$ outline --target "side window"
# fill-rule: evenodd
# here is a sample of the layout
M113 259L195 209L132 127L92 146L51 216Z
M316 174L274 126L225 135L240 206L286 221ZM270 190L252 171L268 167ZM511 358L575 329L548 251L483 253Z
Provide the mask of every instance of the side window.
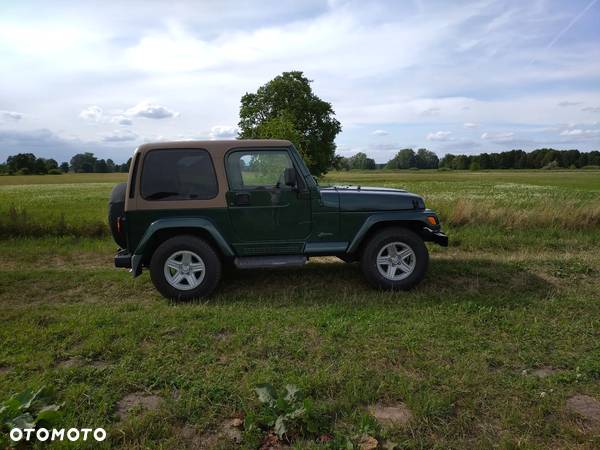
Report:
M287 151L283 150L249 150L247 151L235 151L229 154L227 162L228 165L227 170L229 183L231 190L271 188L277 188L284 187L284 173L285 169L294 167Z
M143 163L141 181L141 196L146 200L200 200L214 198L218 192L218 185L212 161L207 151L200 149L163 149L149 151L145 157Z

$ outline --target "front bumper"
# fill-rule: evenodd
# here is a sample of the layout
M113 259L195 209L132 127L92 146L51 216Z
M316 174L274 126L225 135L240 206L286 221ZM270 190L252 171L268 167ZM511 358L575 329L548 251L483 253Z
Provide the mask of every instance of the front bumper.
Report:
M131 255L126 251L128 250L121 250L115 255L114 260L115 267L120 268L131 268L132 266L132 259Z
M434 242L439 245L444 247L448 247L448 238L446 234L438 230L433 230L427 227L423 227L423 237L425 241L429 241Z

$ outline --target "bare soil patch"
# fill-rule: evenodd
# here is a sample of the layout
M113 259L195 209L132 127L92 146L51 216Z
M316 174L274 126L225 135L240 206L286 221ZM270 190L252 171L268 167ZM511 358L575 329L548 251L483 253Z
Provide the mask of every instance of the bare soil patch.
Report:
M600 401L588 395L576 395L569 398L566 403L566 407L569 412L579 415L585 420L587 426L594 428L600 427Z
M93 367L99 369L105 369L113 366L107 362L99 360L89 360L80 356L74 356L67 359L58 362L57 366L61 368L74 368L86 366Z
M65 360L63 360L58 363L58 367L63 368L73 368L82 366L86 363L85 359L79 356L75 356L69 358Z
M89 366L99 369L106 369L112 367L112 364L109 363L105 361L98 360L94 360L89 363Z
M540 378L546 378L546 377L560 373L560 370L549 367L543 367L532 370L531 374Z
M132 411L139 409L150 412L158 410L164 403L164 399L159 396L142 392L136 392L127 395L118 402L116 406L116 416L122 421L126 420Z
M209 432L200 432L194 426L187 424L179 429L178 434L181 439L187 444L187 448L198 450L209 450L218 447L224 447L229 448L241 444L242 440L242 434L240 428L243 422L238 418L232 418L224 421L221 425L218 430Z
M389 426L406 425L413 418L413 414L405 404L400 402L394 405L386 406L379 404L370 407L369 411L374 418L383 426Z

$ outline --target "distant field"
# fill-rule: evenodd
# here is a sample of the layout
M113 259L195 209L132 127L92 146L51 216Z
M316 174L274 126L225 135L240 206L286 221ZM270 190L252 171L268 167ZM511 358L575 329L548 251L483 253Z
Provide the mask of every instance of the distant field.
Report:
M204 303L172 304L159 297L152 286L147 272L133 280L127 272L111 267L115 245L105 233L106 204L111 187L125 175L106 174L0 178L0 401L26 387L48 385L63 408L65 426L105 426L110 438L100 447L175 449L214 445L227 449L234 445L220 434L224 423L235 416L249 420L262 412L252 387L266 381L280 388L289 383L298 385L314 403L314 423L293 438L296 449L357 448L365 434L402 448L502 448L509 449L600 448L600 428L567 408L567 400L577 394L600 399L600 171L498 171L486 172L331 172L321 183L373 185L405 188L425 196L428 206L440 212L452 246L446 249L431 245L431 264L427 277L415 291L397 293L376 292L365 284L355 264L345 264L334 258L315 258L302 269L234 272L227 275L216 296ZM405 426L381 428L367 412L373 404L395 405L400 401L410 409L414 418ZM160 396L161 406L148 414L136 409L125 421L116 416L118 401L134 393ZM267 432L247 425L240 448L258 448ZM321 436L333 439L319 444Z
M321 183L371 185L404 188L424 196L428 206L438 211L446 225L468 233L483 227L488 235L490 230L514 230L517 234L530 232L534 229L541 233L569 231L586 234L600 225L600 171L492 171L488 172L396 171L356 172L330 172ZM107 235L106 218L108 197L114 184L125 180L125 174L69 174L57 176L30 176L0 177L0 236L38 236L67 234L92 237Z
M11 185L31 185L64 184L87 183L117 183L127 180L127 173L69 173L60 175L31 175L9 176L0 176L0 186Z

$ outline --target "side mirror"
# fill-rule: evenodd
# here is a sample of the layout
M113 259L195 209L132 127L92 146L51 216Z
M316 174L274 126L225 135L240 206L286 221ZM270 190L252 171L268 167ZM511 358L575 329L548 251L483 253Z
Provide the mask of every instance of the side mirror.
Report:
M297 186L297 174L295 168L286 168L284 171L284 181L286 186L295 187Z

